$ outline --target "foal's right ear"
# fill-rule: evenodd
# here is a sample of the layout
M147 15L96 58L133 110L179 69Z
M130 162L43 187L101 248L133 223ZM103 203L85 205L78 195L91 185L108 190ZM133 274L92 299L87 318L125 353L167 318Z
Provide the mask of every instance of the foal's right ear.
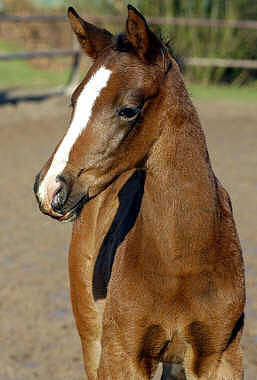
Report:
M111 33L104 29L99 28L94 25L89 23L82 19L72 7L68 7L68 15L70 22L72 28L77 37L80 44L82 48L86 53L89 56L94 59L101 53L103 49L112 43L112 39L113 37Z

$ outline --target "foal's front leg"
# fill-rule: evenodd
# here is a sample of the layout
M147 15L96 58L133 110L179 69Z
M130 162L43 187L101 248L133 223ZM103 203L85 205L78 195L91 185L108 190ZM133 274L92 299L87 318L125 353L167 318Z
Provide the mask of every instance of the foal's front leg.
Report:
M157 369L159 360L148 355L144 355L143 351L142 342L145 329L144 327L135 328L131 325L121 320L117 320L111 310L110 301L107 296L103 318L102 327L102 350L97 380L141 380L152 379Z
M152 379L158 365L158 362L151 359L146 363L138 357L134 356L133 353L129 353L125 351L123 346L120 341L117 337L115 333L111 334L113 338L105 336L105 334L103 331L102 344L102 353L99 367L97 380L128 380L141 380Z
M101 350L101 330L102 328L101 317L102 311L100 307L104 305L98 305L94 300L92 294L92 285L91 283L93 263L94 259L84 247L85 239L81 239L79 231L73 232L73 235L70 247L69 258L70 290L73 311L77 327L81 340L85 370L88 378L88 380L97 380L97 369L99 365ZM73 229L77 229L75 225Z

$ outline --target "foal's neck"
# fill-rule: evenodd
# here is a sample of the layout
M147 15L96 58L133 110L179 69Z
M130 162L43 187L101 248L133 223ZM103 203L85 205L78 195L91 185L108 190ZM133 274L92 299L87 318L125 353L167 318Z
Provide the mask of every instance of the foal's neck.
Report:
M197 172L201 176L211 171L205 138L196 109L193 105L186 89L180 73L173 71L167 78L161 94L163 101L159 108L159 114L156 118L159 130L158 132L159 136L153 146L147 161L147 171L154 181L156 186L168 190L170 186L179 183L184 179L189 181L190 183L196 180L195 176Z
M160 134L152 148L147 163L147 171L144 197L142 205L142 213L147 219L152 221L165 229L168 224L177 223L183 218L193 218L193 212L196 215L201 207L205 207L209 214L206 216L206 224L215 212L214 197L214 186L213 173L210 164L204 134L202 130L198 116L185 87L182 79L177 72L168 76L164 90L163 99L166 99L159 108L159 128ZM196 222L201 222L202 214Z

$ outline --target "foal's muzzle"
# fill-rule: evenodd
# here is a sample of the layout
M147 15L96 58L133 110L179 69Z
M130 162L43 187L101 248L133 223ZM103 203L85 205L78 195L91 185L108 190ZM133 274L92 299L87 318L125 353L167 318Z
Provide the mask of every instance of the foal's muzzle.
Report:
M39 197L40 177L40 173L36 176L34 186L34 190L41 212L50 216L60 221L71 221L75 220L80 213L82 209L84 204L88 201L88 196L81 194L82 195L77 194L76 196L71 194L71 190L69 186L63 177L59 176L54 180L49 182L47 185L47 189L43 200Z
M64 208L69 196L69 190L68 186L66 182L63 178L59 176L53 181L51 181L47 184L45 194L43 198L39 196L40 190L39 192L40 182L40 173L35 177L34 190L41 211L55 218L61 218L65 213Z

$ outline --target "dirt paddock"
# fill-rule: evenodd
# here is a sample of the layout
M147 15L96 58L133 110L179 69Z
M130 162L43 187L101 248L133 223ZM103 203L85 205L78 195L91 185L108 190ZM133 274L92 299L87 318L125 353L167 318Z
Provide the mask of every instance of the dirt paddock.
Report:
M60 97L38 103L28 102L0 107L0 128L1 196L0 219L1 248L0 261L0 380L30 380L34 379L49 380L84 380L80 343L74 323L70 304L67 263L71 225L58 223L40 214L32 192L32 188L35 175L53 150L65 130L69 117L68 101L64 97ZM256 380L257 374L257 214L256 190L257 180L257 109L255 105L228 101L197 102L198 107L207 137L209 151L216 174L225 185L231 194L235 216L244 252L247 280L247 298L246 325L243 342L245 362L245 380Z

